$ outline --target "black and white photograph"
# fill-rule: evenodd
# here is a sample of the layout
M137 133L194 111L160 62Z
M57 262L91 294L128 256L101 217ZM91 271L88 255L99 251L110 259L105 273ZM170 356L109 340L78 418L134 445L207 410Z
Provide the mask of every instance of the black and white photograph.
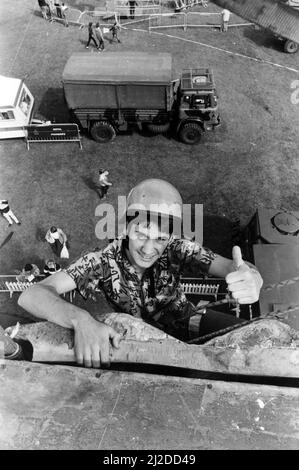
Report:
M94 465L131 467L177 465L187 467L215 463L217 451L245 451L253 463L255 451L299 451L299 0L0 0L0 451L88 451ZM234 458L234 452L217 455L222 465Z

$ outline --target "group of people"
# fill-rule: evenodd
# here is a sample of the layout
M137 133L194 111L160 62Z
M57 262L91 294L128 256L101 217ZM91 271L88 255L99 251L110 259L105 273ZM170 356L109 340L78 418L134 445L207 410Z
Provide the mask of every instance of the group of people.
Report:
M99 51L103 51L105 49L104 36L99 23L98 21L95 25L91 22L89 22L88 29L88 39L85 47L88 49L91 42L91 40ZM121 43L121 42L118 36L118 33L120 29L119 23L116 20L111 27L110 26L109 31L111 31L112 35L112 41L116 40L116 42Z
M32 263L26 263L22 271L18 272L16 277L18 281L27 281L31 282L43 276L48 276L57 272L61 272L61 265L54 260L51 258L46 260L44 266L43 273L36 264ZM45 233L45 239L50 246L55 256L61 259L69 259L68 242L67 236L63 230L54 226L53 226Z
M24 267L21 272L17 274L16 279L19 281L27 282L31 282L35 280L41 280L42 277L49 276L53 274L61 271L61 265L52 259L47 259L44 264L42 272L37 265L33 263L26 263Z
M61 19L66 27L70 26L69 25L66 14L68 7L65 3L57 1L51 0L38 0L38 2L43 18L48 21L53 22L56 18ZM88 40L86 44L86 48L88 49L91 42L92 41L97 49L102 52L105 48L104 36L101 27L98 21L95 25L91 22L89 22L88 27ZM112 35L112 42L115 41L121 44L121 42L118 36L120 29L120 25L116 19L113 24L109 29ZM127 3L133 4L138 2L131 1ZM133 12L136 6L132 6L133 10Z
M50 21L51 22L55 20L55 17L62 20L65 26L68 27L69 25L66 15L66 11L68 7L64 2L60 3L59 1L49 0L38 0L38 3L43 17L46 21Z

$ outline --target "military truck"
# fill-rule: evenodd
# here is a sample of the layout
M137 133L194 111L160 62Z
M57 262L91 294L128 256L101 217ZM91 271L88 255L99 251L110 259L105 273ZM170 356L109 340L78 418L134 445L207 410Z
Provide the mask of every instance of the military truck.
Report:
M191 68L182 72L181 79L172 80L172 58L170 54L164 53L148 54L150 53L132 52L109 52L102 54L78 53L73 54L66 63L62 78L66 102L74 120L80 124L82 128L87 130L95 141L102 143L112 141L118 132L129 130L132 126L137 124L139 128L145 127L152 133L163 133L172 128L182 142L192 145L199 142L203 132L212 130L220 124L220 120L218 112L218 101L212 71L207 68Z

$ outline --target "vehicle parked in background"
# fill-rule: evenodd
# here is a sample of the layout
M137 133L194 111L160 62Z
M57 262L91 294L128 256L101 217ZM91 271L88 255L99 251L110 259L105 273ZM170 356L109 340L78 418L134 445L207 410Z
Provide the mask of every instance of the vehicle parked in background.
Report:
M32 118L34 103L34 98L23 80L16 78L12 78L4 76L0 76L0 139L15 138L24 137L26 132L25 127L30 124Z
M200 140L203 132L212 130L220 124L220 120L218 112L218 101L212 71L206 68L195 67L183 71L180 79L172 80L172 58L170 54L163 53L151 54L143 52L126 52L122 51L102 54L75 53L69 59L63 71L63 85L67 105L75 121L79 122L82 128L86 129L97 142L108 142L113 140L118 132L127 130L134 124L140 127L146 127L151 133L164 133L171 127L179 137L181 141L187 144L197 144Z

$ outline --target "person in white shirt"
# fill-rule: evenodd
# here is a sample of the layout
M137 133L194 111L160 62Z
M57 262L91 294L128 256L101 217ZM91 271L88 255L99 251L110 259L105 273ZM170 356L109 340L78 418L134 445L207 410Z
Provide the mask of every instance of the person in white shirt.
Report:
M68 6L63 3L62 3L61 7L59 8L61 8L61 12L62 18L64 21L64 26L67 27L69 26L69 24L65 13L68 8Z
M223 9L221 13L222 17L221 31L223 32L227 32L228 28L229 21L230 17L230 11L226 9Z
M21 224L21 223L9 207L8 200L0 200L0 213L8 222L8 226L10 227L13 223L14 222L19 225Z
M109 187L113 185L112 184L108 179L109 171L102 169L100 169L99 172L99 186L98 191L99 189L99 194L100 198L106 198L107 192Z
M47 232L45 236L46 241L49 243L53 251L56 255L61 257L61 252L67 242L67 237L63 230L54 226L52 226Z
M61 5L59 1L56 1L54 4L56 8L57 17L64 20L64 24L67 28L69 26L68 21L66 17L65 13L68 8L68 6L63 3Z

